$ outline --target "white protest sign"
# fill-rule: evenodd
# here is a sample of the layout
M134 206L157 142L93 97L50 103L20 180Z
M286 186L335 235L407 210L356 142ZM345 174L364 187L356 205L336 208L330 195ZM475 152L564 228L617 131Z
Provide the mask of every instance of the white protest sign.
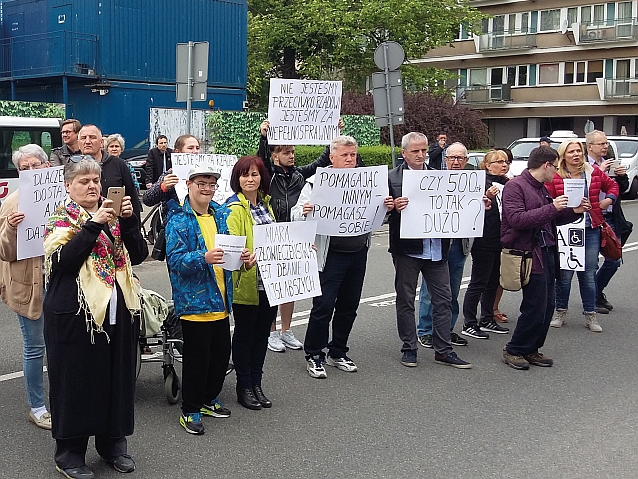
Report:
M485 170L407 170L403 171L402 195L409 198L409 203L401 213L400 238L406 239L425 238L459 238L482 237L483 230L485 205L483 201L485 178Z
M368 233L380 229L387 210L384 204L384 200L388 195L388 170L386 166L376 166L374 167L348 168L317 168L315 176L313 188L309 202L314 206L313 210L308 214L307 219L317 220L317 233L322 235L337 236L356 236Z
M44 230L49 217L64 201L66 194L64 183L63 166L33 170L20 171L18 182L18 211L25 214L24 220L17 226L17 256L18 260L44 255L43 244Z
M560 269L576 271L584 271L585 263L585 224L582 218L575 222L563 225L557 227L557 243L560 261Z
M219 265L224 269L230 271L239 270L243 263L240 257L245 246L246 240L246 236L240 236L220 234L215 234L215 248L221 248L223 251L223 258L224 263Z
M255 225L253 229L254 239L254 249L257 259L257 265L271 306L321 295L316 252L313 247L317 223L312 221L304 222L289 222Z
M324 81L279 79L271 78L270 83L268 118L270 125L268 131L268 142L272 145L322 145L329 144L332 139L340 135L338 123L340 115L342 88L342 81Z
M563 179L564 187L564 194L568 196L567 207L578 207L582 200L585 195L585 179L567 179Z
M187 194L186 180L188 179L188 174L193 165L211 165L215 171L219 172L221 176L217 181L217 188L213 197L214 201L221 204L234 193L230 187L230 179L233 167L237 161L236 155L171 153L172 168L172 172L177 175L180 181L174 186L181 203Z

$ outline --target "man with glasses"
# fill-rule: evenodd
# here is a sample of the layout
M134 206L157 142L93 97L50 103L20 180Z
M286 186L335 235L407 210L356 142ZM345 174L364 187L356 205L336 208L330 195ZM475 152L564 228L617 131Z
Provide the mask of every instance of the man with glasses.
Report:
M451 332L451 344L455 346L467 346L468 341L453 331L460 312L458 300L465 262L471 248L471 240L467 238L455 238L450 240L450 245L448 253L448 263L452 298L451 309L452 313L450 326ZM432 305L430 296L425 278L423 278L419 295L419 319L417 327L418 342L424 347L433 348ZM468 163L467 149L462 143L456 142L448 147L448 154L441 166L443 170L453 170L474 169L474 166Z
M61 147L53 148L50 155L50 162L51 166L57 166L64 165L68 162L71 155L79 154L80 150L78 138L78 134L81 128L81 124L78 120L72 119L67 119L62 123L61 132L62 140L64 144Z
M606 159L609 145L605 132L594 130L586 135L586 144L589 163L596 166L609 175L613 160ZM613 305L608 301L603 291L622 263L622 259L615 260L605 259L596 273L596 312L600 314L607 314L613 309ZM621 194L615 203L602 211L604 219L612 228L619 239L626 239L631 231L631 227L627 223L622 212ZM625 192L629 186L629 182L625 166L619 166L614 169L612 178L618 183L620 192ZM601 192L601 200L605 198L605 193ZM629 231L622 231L622 226ZM625 237L622 233L627 233Z
M555 281L559 273L559 263L556 242L557 232L556 225L573 222L584 212L590 210L591 206L587 198L583 198L580 205L575 208L567 207L568 196L562 195L552 200L543 183L552 181L558 165L558 153L550 147L543 146L532 149L528 161L528 168L519 175L506 183L503 190L501 234L501 242L504 248L528 252L532 252L532 269L529 281L522 289L523 296L520 308L520 313L512 338L503 351L503 362L514 369L527 370L530 364L543 367L553 366L553 360L538 351L544 344L555 306Z
M450 286L450 273L448 262L451 240L438 238L400 239L401 211L408 205L409 199L402 194L403 171L431 169L425 163L425 154L427 147L427 137L421 133L411 132L402 138L402 152L405 162L390 171L388 177L390 194L394 199L394 208L390 213L390 221L389 248L395 269L396 311L398 332L402 343L402 365L414 368L417 364L417 350L418 346L416 333L414 303L419 272L427 284L422 285L421 296L428 290L432 304L432 345L435 352L435 362L457 368L467 369L472 368L471 364L459 358L453 350L451 343L450 328L452 312L452 294ZM461 164L457 158L468 155L456 143L447 150L452 157L452 164Z

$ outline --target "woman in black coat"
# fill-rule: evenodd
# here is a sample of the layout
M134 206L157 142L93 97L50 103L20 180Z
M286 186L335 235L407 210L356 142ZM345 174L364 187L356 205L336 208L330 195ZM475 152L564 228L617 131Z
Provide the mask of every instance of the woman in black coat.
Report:
M89 436L95 436L96 448L101 457L120 472L132 472L136 464L128 454L126 437L134 432L134 392L139 320L132 314L140 309L139 297L133 283L132 264L139 264L146 258L148 251L129 197L124 197L119 212L112 208L113 202L100 196L101 167L91 156L76 156L65 166L64 177L68 196L48 221L44 241L46 278L48 286L43 308L46 319L44 329L47 356L53 436L56 440L55 468L67 478L92 478L94 473L85 465L85 455Z

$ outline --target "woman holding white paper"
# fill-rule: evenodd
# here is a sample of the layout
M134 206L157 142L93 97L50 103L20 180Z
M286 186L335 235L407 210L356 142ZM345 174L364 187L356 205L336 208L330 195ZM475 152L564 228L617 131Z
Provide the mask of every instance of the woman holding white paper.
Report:
M610 178L596 166L590 165L585 156L582 143L577 140L565 140L558 148L559 158L557 171L552 182L545 185L553 198L565 194L565 179L584 179L583 197L588 197L591 203L591 210L585 214L585 258L584 271L577 272L583 310L586 320L586 327L593 332L603 332L597 320L595 307L596 297L595 275L598 264L598 257L600 246L600 227L604 221L602 211L612 205L618 197L619 193L618 184ZM556 283L556 312L550 324L552 327L559 328L564 324L567 314L571 284L574 272L570 270L561 270L559 279Z
M262 388L263 365L265 360L271 325L277 315L277 306L270 306L258 269L250 267L256 263L253 251L253 225L275 223L269 195L270 177L262 160L256 156L243 156L236 162L231 175L230 184L235 194L226 201L231 210L227 225L232 235L246 236L246 246L251 253L252 260L238 271L233 272L234 295L233 304L235 327L232 342L233 361L237 377L237 400L243 406L249 409L258 410L271 407L272 403L264 394Z
M3 300L17 315L23 338L23 366L25 387L30 408L28 420L43 429L51 429L51 417L46 408L43 375L43 367L45 351L44 332L44 320L42 312L43 288L42 256L17 260L17 227L25 219L25 214L18 211L18 191L16 190L4 200L0 209L0 290ZM49 167L48 157L42 148L34 143L20 148L13 153L12 160L18 172Z
M228 234L227 219L231 211L225 206L212 201L220 174L208 165L199 165L191 168L188 175L187 185L188 193L181 207L174 199L168 202L169 211L166 227L166 240L167 256L176 315L180 318L183 333L182 372L182 412L180 416L180 423L188 433L197 435L205 433L201 415L223 418L230 416L230 410L222 406L217 397L222 388L230 356L230 315L233 296L232 274L222 268L224 249L215 246L216 234ZM241 260L248 260L247 250L243 251Z

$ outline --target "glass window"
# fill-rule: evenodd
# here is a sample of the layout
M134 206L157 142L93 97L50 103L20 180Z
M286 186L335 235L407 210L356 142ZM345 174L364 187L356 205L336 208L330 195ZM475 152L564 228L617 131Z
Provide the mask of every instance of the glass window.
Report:
M526 12L521 14L521 32L526 33L528 32L529 28L529 14L530 13Z
M547 10L541 11L541 24L540 31L546 31L559 30L560 26L560 9L555 9L553 10Z
M539 64L539 84L559 84L559 63L552 63L550 64Z
M516 30L516 14L510 14L508 18L508 29L507 29L510 34L514 33Z
M621 79L625 79L630 78L630 71L631 61L628 59L621 60L616 60L616 71L615 78Z
M593 23L596 25L603 25L604 23L604 18L605 6L603 5L594 5L594 18Z
M623 20L627 21L627 20L631 21L632 17L632 2L618 2L618 8L617 19L622 21Z
M493 18L493 20L492 27L493 25L492 32L495 33L501 34L504 32L505 28L505 16L503 15L498 15Z
M487 68L481 69L469 69L469 85L487 85Z
M507 67L507 84L510 86L515 86L516 84L516 67L515 67L509 66L511 67Z
M591 15L592 7L590 6L583 6L585 7L581 7L581 23L587 25L591 24Z
M587 83L596 83L596 78L603 78L603 60L598 60L596 61L589 61L587 67Z
M523 65L518 67L518 84L519 86L523 86L527 85L528 69L527 65Z
M566 62L565 66L564 79L564 84L572 84L574 81L574 66L573 62Z
M489 19L487 18L483 18L481 21L481 30L483 34L485 34L489 32Z
M572 24L578 22L578 11L577 7L571 7L573 8L568 8L567 13L568 28L572 28Z
M576 65L577 65L576 74L576 83L584 83L585 81L585 69L586 63L584 62L577 62Z

